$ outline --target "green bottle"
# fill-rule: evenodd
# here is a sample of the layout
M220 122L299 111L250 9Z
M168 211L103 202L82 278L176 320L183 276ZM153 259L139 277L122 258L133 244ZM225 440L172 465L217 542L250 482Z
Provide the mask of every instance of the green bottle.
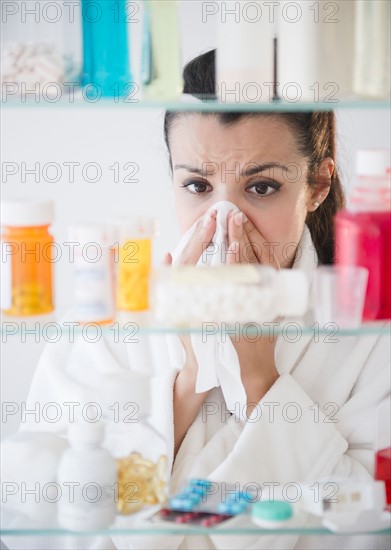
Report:
M176 100L183 92L183 83L181 61L181 49L178 4L177 0L146 0L144 14L142 74L142 80L145 100Z

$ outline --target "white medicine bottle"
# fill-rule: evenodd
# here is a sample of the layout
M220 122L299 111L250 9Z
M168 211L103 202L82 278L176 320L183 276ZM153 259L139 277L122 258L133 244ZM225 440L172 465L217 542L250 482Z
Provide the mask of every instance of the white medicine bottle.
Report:
M63 455L59 465L57 480L61 489L61 497L58 503L58 520L61 526L72 531L85 531L102 529L110 526L115 519L115 492L117 476L115 461L109 452L100 446L104 436L104 424L100 422L93 423L85 421L79 421L70 425L68 433L69 442L71 446Z
M74 286L74 318L81 323L92 323L103 324L112 322L114 318L114 268L112 255L110 230L101 225L88 224L84 225L71 226L69 233L71 242L75 245L73 272Z
M101 405L106 423L106 445L116 459L118 476L117 511L121 514L129 514L137 512L147 506L162 505L167 499L169 479L168 454L168 445L158 428L156 418L152 416L152 410L151 387L154 382L152 377L141 373L126 371L107 375L102 378Z

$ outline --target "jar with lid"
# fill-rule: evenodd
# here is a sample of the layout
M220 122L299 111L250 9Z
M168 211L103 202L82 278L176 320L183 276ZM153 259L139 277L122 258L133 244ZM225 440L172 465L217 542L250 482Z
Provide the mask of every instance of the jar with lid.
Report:
M152 415L152 405L151 390L153 382L152 378L142 373L125 371L106 375L102 379L101 403L103 414L103 418L106 422L106 437L105 444L116 459L117 465L117 486L118 494L116 500L118 513L126 515L137 512L146 507L165 504L167 498L169 479L168 456L168 445L165 439L159 431Z
M55 103L69 94L72 99L79 83L82 64L82 38L80 30L83 13L80 2L70 2L66 0L56 0L56 2L37 2L29 1L4 3L2 14L1 78L4 83L4 97L8 100L21 98L22 102L40 102Z
M55 260L53 235L48 231L54 216L54 204L50 201L16 200L1 202L2 236L1 283L1 308L4 314L16 316L27 316L51 313L54 309L53 298L53 264Z

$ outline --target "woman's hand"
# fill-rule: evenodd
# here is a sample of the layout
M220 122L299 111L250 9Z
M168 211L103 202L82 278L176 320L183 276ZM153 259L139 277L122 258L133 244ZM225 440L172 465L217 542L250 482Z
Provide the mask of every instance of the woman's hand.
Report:
M177 265L196 265L202 254L212 240L213 237L216 230L216 217L217 213L216 210L211 210L198 220L195 230L181 256L178 258ZM170 254L167 254L163 262L170 265L172 262L172 258Z
M241 334L230 338L237 352L241 369L241 376L247 397L247 415L251 414L252 410L274 383L279 376L274 359L276 337L260 336L256 339L246 340ZM234 211L229 213L228 222L228 231L229 247L227 253L227 264L248 263L260 263L270 265L279 270L280 266L271 246L248 218L244 214Z
M216 210L212 210L199 219L194 232L186 248L178 260L177 265L196 265L204 251L211 241L216 230ZM188 369L196 377L198 366L189 335L180 335L179 337L185 351L186 357L184 368ZM163 259L163 265L172 265L172 257L170 253L166 253Z
M185 352L185 364L176 379L174 387L174 458L190 426L193 422L208 393L209 392L197 393L195 392L198 369L198 363L191 343L191 339L189 335L180 335L180 339ZM195 230L186 248L178 260L178 265L196 265L203 252L211 241L216 229L216 211L212 211L199 220ZM163 264L168 265L172 265L172 256L168 252L163 259Z
M231 211L228 216L228 241L229 247L227 253L227 264L242 263L260 263L270 265L280 270L280 265L271 245L274 244L268 242L244 213L237 211Z

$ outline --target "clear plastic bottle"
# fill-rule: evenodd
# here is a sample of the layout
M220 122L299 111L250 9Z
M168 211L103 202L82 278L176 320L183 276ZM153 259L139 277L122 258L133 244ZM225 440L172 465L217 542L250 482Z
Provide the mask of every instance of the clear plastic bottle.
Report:
M53 298L53 284L54 240L49 231L54 215L54 208L52 201L13 200L1 202L2 244L1 273L1 308L4 313L15 316L27 316L51 313L54 309Z
M78 322L86 323L93 322L102 324L112 322L114 317L114 280L112 256L109 230L101 226L89 225L71 227L70 234L71 242L77 243L75 247L74 268L75 318Z
M116 483L117 477L115 461L109 452L100 446L104 435L104 426L102 422L93 423L85 421L79 421L69 426L68 436L71 448L65 451L58 468L58 482L61 489L61 497L58 503L58 520L62 527L74 531L87 531L109 527L115 521L115 509Z
M101 403L106 423L106 444L116 459L118 475L118 484L117 507L119 514L130 514L138 511L147 506L160 505L166 501L167 497L169 477L168 460L168 445L164 438L150 421L151 409L151 378L141 373L125 372L107 375L102 380L102 388Z
M365 150L358 153L357 162L357 182L352 191L348 206L345 210L338 212L335 218L336 240L336 264L344 266L358 266L365 267L369 270L368 283L363 315L364 320L391 319L391 258L390 254L391 244L390 155L390 150Z

